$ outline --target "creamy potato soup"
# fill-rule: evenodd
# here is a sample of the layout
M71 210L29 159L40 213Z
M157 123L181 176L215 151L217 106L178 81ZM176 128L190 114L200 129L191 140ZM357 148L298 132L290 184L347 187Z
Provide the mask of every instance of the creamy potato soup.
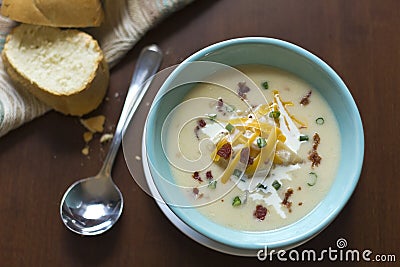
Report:
M316 89L294 75L276 68L258 65L246 65L236 67L248 77L230 72L215 73L208 83L199 83L187 95L184 102L171 113L165 126L167 141L164 145L176 183L181 189L187 199L188 203L214 222L235 229L253 231L261 231L280 228L299 220L316 207L326 194L332 184L338 166L340 151L340 138L337 122L328 105Z

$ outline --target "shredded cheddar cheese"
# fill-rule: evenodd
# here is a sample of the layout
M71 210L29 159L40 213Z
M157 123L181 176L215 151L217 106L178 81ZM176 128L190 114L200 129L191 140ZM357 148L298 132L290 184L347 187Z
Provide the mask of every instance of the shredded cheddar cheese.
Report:
M249 148L248 157L252 157L245 166L245 173L249 178L264 170L269 169L272 163L283 165L296 164L301 162L301 158L289 147L285 143L288 138L281 129L281 123L285 124L285 132L291 131L290 126L296 129L294 122L301 128L308 126L289 113L286 107L294 104L289 101L282 101L279 95L279 91L274 90L274 99L272 103L261 105L255 108L250 115L232 118L225 123L234 127L229 136L226 136L219 140L211 156L214 162L226 165L225 171L222 177L221 182L225 184L234 173L236 169L240 169L239 164L241 161L241 154L244 148ZM219 149L226 143L230 143L233 149L233 153L229 159L222 161L218 153ZM287 114L282 119L278 119L281 113ZM257 143L258 138L262 138L262 145ZM270 116L272 111L274 116Z

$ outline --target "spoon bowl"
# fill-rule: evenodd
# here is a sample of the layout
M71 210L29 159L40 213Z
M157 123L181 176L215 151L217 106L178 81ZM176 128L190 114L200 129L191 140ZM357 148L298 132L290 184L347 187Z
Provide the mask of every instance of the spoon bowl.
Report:
M100 234L108 230L118 221L123 209L123 197L121 192L112 180L111 173L113 163L121 142L123 134L129 122L149 87L152 78L160 66L162 55L161 50L155 45L151 45L144 48L139 56L132 79L116 130L107 155L102 168L96 176L83 179L76 182L69 187L62 198L60 208L60 215L63 222L67 228L76 233L83 235L95 235Z
M83 235L95 235L106 231L116 222L122 213L123 205L123 198L121 192L111 179L99 175L81 180L74 183L69 190L69 192L63 200L63 203L61 207L61 216L63 221L68 228Z

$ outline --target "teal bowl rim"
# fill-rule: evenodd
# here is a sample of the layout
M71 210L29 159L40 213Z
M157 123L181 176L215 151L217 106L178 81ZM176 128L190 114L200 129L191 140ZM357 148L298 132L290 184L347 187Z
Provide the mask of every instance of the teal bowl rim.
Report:
M345 188L345 192L339 202L335 203L334 209L310 229L297 229L297 232L289 238L283 239L278 241L274 240L263 242L253 242L255 235L264 235L268 240L268 234L283 231L291 231L296 225L305 220L312 213L317 210L324 200L307 215L301 219L287 226L273 230L259 232L241 231L224 227L210 221L218 231L210 231L201 224L193 221L189 218L185 212L186 208L182 208L170 205L169 208L185 223L198 232L216 241L234 247L246 249L262 249L267 245L269 249L273 249L292 248L306 242L318 234L330 224L338 215L347 203L354 191L358 182L360 176L363 163L364 153L364 133L361 118L356 104L350 92L344 82L334 70L326 63L318 57L310 52L294 44L279 39L263 37L244 37L223 41L204 48L185 59L169 76L161 87L155 98L153 105L159 103L159 99L168 88L168 84L175 79L178 74L185 66L184 64L200 60L211 53L232 45L245 44L265 44L275 46L289 50L305 58L321 69L338 85L337 89L344 98L351 110L353 117L354 129L357 130L354 134L357 138L355 145L358 157L353 162L354 166L353 175L349 181ZM147 121L148 126L152 124ZM163 190L159 190L161 195ZM300 233L299 230L305 230ZM149 130L146 135L150 134ZM250 242L245 241L250 240Z

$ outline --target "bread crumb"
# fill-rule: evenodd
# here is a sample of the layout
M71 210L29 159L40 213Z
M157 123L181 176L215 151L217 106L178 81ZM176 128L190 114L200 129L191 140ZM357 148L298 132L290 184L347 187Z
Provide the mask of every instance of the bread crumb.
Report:
M87 132L84 132L83 137L83 139L85 142L86 143L90 142L93 138L93 133L89 131L85 131Z
M136 160L140 161L141 159L141 157L137 155L135 157Z
M86 119L80 119L81 124L88 130L93 133L99 132L103 132L104 128L105 116L103 115L99 115Z
M86 156L89 154L89 146L85 146L81 151L82 154Z
M108 141L112 139L113 138L113 134L106 133L102 135L100 139L100 143L103 143Z

